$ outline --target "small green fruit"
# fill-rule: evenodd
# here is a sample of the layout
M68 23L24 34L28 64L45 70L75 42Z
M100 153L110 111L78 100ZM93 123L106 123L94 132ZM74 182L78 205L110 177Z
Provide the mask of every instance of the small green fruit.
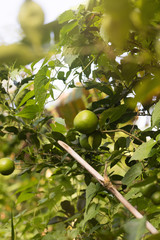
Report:
M88 142L92 149L96 149L100 146L102 139L101 133L99 131L95 131L95 132L90 135L89 134L88 141Z
M153 193L151 197L151 201L156 205L160 205L160 191L157 191Z
M86 134L82 134L79 139L79 140L81 147L86 149L87 150L91 150L91 147L88 142L88 136Z
M157 189L156 181L152 182L154 183L150 183L142 187L141 186L141 191L143 195L144 196L148 198L152 197L151 196Z
M158 172L157 175L157 181L160 182L160 172Z
M97 127L98 123L98 119L96 115L96 114L89 110L84 110L80 112L75 116L75 117L73 122L75 129L81 133L88 134L89 134L95 131Z
M1 158L0 161L0 173L3 175L9 175L14 171L15 167L14 161L13 161L9 158Z

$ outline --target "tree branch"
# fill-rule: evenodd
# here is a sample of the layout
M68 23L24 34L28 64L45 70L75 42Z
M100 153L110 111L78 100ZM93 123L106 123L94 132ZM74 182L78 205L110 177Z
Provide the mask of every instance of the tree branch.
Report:
M137 209L132 206L117 190L110 181L108 177L107 175L106 177L106 171L105 174L105 178L103 177L91 166L82 158L68 145L65 143L59 140L58 142L60 146L64 149L77 161L89 172L96 178L98 182L115 196L130 212L138 219L143 218L143 215L137 211ZM155 234L159 232L157 230L150 222L146 221L146 228L153 234Z
M114 130L106 130L102 132L107 133L118 132L122 132L137 140L141 142L142 143L143 143L145 142L134 135L128 132L123 129L116 129Z

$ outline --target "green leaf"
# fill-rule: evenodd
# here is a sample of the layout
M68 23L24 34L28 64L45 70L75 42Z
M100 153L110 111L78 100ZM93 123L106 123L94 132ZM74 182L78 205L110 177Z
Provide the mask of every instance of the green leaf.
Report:
M127 240L138 240L142 239L143 234L145 233L146 227L146 219L144 218L140 219L134 219L128 222L124 225L124 228L127 234Z
M59 80L65 80L66 78L65 77L65 73L63 71L59 71L57 77Z
M133 80L133 79L136 75L139 69L140 68L138 64L134 62L131 62L127 61L127 57L126 56L126 61L124 57L124 61L122 61L122 75L125 80L125 81L129 82Z
M88 207L90 203L96 194L97 192L100 188L99 184L97 184L99 183L95 184L91 182L87 187L86 192L86 203L85 212L87 212Z
M20 107L31 98L34 96L34 90L30 91L27 93L25 95L18 106L17 109Z
M93 81L89 81L85 83L88 90L89 89L95 88L99 90L100 90L100 91L105 93L110 96L113 96L113 92L112 89L108 86L110 85L103 83L105 84L101 83L95 83L94 81L92 82Z
M62 126L66 126L65 121L64 119L60 117L57 117L53 119L58 123L64 125Z
M71 65L76 58L77 60L78 55L70 54L68 54L64 56L64 60L70 67Z
M156 234L155 234L146 239L147 240L159 240L160 238L160 233Z
M61 24L75 18L74 12L72 10L68 10L64 12L58 17L58 22Z
M61 38L62 40L65 36L65 35L69 33L72 29L76 27L78 23L76 20L74 20L68 23L69 24L64 25L60 32Z
M160 100L155 106L153 111L151 121L152 119L152 127L159 125L160 121Z
M124 104L119 106L118 106L114 108L110 108L102 112L101 116L100 114L100 118L99 122L101 127L103 127L107 119L109 119L110 124L112 122L113 122L117 121L126 111L127 110L127 106Z
M125 194L125 199L127 200L131 199L139 197L137 196L142 194L139 192L139 188L132 188L128 191L130 192L127 192L126 196Z
M51 218L48 223L48 225L56 224L57 223L65 221L67 218L65 217L60 216L56 216L52 218Z
M88 210L89 211L85 212L83 221L81 222L82 226L83 228L87 222L88 221L96 216L99 211L99 205L94 203L92 203L88 209Z
M140 161L146 158L148 158L152 148L156 143L157 142L152 139L147 142L141 144L136 150L130 160L130 161L135 160L140 160Z
M118 63L117 62L112 60L108 58L109 57L105 55L107 54L102 53L104 54L99 55L101 56L99 57L97 62L100 67L104 69L105 69L106 72L110 70L113 71L115 71L117 67Z
M61 206L63 210L67 213L72 216L73 214L74 216L75 211L74 207L71 203L70 201L66 200L65 200L61 202Z
M14 134L18 134L18 129L16 127L12 126L7 126L6 128L5 126L5 131L9 132L13 132Z
M135 183L132 187L135 188L139 188L144 186L149 185L156 181L157 180L157 176L155 175L148 177L142 181L140 182Z
M29 80L27 80L27 82L24 83L20 88L17 94L16 94L15 100L18 98L19 98L19 94L21 96L21 92L22 92L29 87L34 84L33 83L35 83L33 81L29 81L29 80L33 80L29 78ZM24 79L25 80L25 79ZM23 80L22 80L23 81ZM29 81L29 82L28 82Z
M51 133L53 139L57 140L56 141L60 140L65 141L65 138L63 134L59 132L55 131L52 131L52 135Z
M28 119L34 119L39 111L39 107L36 105L29 105L27 106L18 113L17 112L16 116Z
M51 127L53 131L58 132L63 134L66 133L66 125L64 119L60 118L55 118L55 120L54 118L55 122L50 124Z
M156 137L156 141L159 142L160 140L160 135L159 133Z
M156 13L157 12L159 12L160 6L160 5L159 1L155 1L151 2L150 0L142 0L141 5L140 12L141 10L141 17L144 24L143 26L145 27L145 23L147 26Z
M137 177L141 175L142 171L142 164L140 163L136 163L138 164L133 165L127 172L122 180L122 183L126 185L131 185L136 178Z
M17 204L28 200L34 197L36 195L34 193L22 192L21 193L18 197L17 200Z
M28 185L27 183L24 187L24 185L19 188L18 189L15 193L17 194L18 193L26 190L27 189L31 189L36 185L38 184L38 180L37 179L33 179L35 180L30 180L32 181L28 182Z
M46 76L48 68L49 67L45 66L41 68L36 75L34 81L34 85L35 97L36 101L38 104L40 109L42 109L46 99L47 93L47 89L48 91L47 87L46 87L49 81L49 80ZM49 89L49 84L48 87Z

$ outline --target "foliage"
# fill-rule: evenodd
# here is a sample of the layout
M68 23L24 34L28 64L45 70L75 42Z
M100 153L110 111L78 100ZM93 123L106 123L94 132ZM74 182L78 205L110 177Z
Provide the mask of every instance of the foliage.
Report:
M69 10L65 12L57 19L60 31L57 43L51 47L43 59L39 62L39 57L27 67L19 64L20 56L16 56L8 62L8 58L3 58L3 64L0 69L0 157L11 157L16 162L16 170L11 177L0 176L1 196L0 194L1 222L0 236L6 239L12 238L19 239L42 239L46 240L51 239L120 239L134 240L141 239L156 239L156 235L150 237L145 227L146 218L159 230L160 214L159 206L154 204L142 194L141 187L155 181L160 189L158 177L160 162L160 100L159 64L160 52L159 30L160 14L160 1L136 0L90 0L87 6L80 5L77 10ZM65 85L65 89L80 87L88 89L95 89L105 94L105 98L94 101L86 107L95 113L99 119L99 130L102 134L102 145L96 150L84 150L79 143L79 133L73 128L67 130L64 119L53 117L45 107L48 101L55 101L54 91L56 87L55 80L62 81ZM103 174L106 162L108 175L117 188L131 204L144 214L144 219L136 220L109 192L105 190L58 145L57 140L61 140L67 143L99 172ZM150 119L150 126L141 129L137 123L140 116L144 120Z

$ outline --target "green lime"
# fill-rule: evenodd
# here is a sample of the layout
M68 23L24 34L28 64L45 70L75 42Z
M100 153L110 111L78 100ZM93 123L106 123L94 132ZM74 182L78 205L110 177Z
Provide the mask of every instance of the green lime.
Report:
M1 158L0 161L0 173L3 175L9 175L14 171L15 167L14 161L13 161L9 158Z
M157 175L157 181L160 182L160 172L158 172Z
M88 142L88 136L86 134L82 134L79 139L79 140L81 147L86 149L89 150L91 149L91 147Z
M95 131L97 127L98 123L98 119L96 115L96 114L89 110L84 110L80 112L75 116L75 117L73 122L75 129L81 133L88 134L89 134Z
M157 191L153 193L151 197L152 202L156 205L160 205L160 191Z
M152 182L154 183L150 183L142 187L141 186L141 191L143 195L144 196L148 198L152 197L151 196L157 189L156 181Z
M88 142L92 149L96 149L100 146L102 139L101 133L98 131L93 132L90 136L89 134L88 141Z

